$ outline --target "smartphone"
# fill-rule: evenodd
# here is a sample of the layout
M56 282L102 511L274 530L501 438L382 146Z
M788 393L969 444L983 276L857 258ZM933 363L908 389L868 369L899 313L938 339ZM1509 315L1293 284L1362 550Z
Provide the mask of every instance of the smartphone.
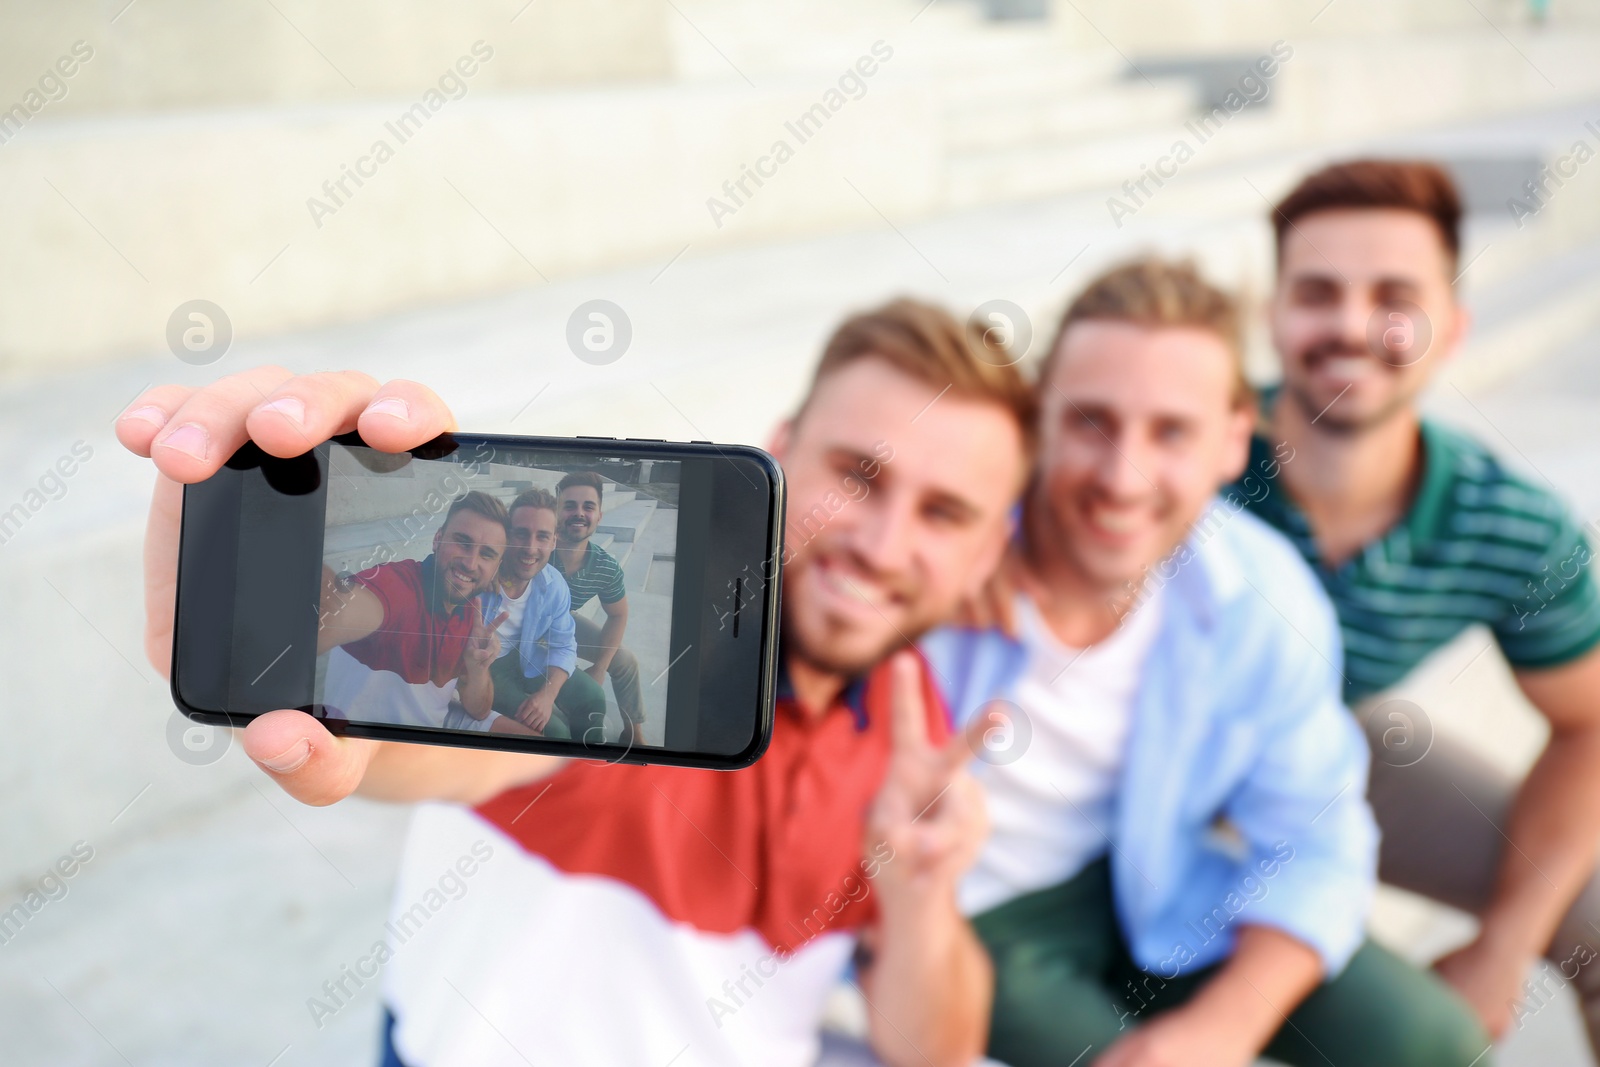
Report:
M769 454L746 446L604 438L545 438L449 433L407 453L382 453L345 434L293 459L277 459L246 443L216 475L184 490L171 682L177 708L203 724L241 726L262 712L293 707L319 718L335 733L386 740L525 751L617 761L732 769L755 762L771 738L776 682L784 497L782 470Z

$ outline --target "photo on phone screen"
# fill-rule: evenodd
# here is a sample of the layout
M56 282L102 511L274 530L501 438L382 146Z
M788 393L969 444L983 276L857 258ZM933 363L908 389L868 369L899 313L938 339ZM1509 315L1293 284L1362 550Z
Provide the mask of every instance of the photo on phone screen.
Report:
M362 446L331 445L323 553L324 582L315 695L330 717L370 723L661 746L664 742L670 680L672 608L682 461L530 452L497 455L487 444L443 460L411 460L395 466L394 457Z
M712 766L735 766L754 758L769 737L775 672L782 494L777 464L758 450L700 444L581 441L451 434L407 453L381 453L348 434L293 460L272 459L248 444L216 477L186 488L173 694L190 717L237 724L264 710L297 706L350 735Z

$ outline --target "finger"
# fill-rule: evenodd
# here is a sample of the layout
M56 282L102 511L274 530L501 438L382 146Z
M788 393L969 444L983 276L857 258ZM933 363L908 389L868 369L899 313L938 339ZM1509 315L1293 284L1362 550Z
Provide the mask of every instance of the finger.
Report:
M145 653L162 677L168 677L171 660L183 487L158 473L146 527L144 550L145 604Z
M171 417L195 391L192 387L177 385L160 385L147 390L132 402L116 420L115 431L120 443L130 451L144 458L149 458L151 444L156 436L166 425Z
M928 747L926 708L922 685L922 670L916 654L908 649L895 653L890 663L892 736L893 747L898 751L920 752Z
M351 794L359 785L379 742L360 738L336 738L320 722L304 712L281 710L258 716L245 729L243 735L245 752L288 794L303 803L320 806L333 803Z
M488 628L491 631L497 631L500 626L509 618L509 611L501 611L489 625Z
M378 391L378 383L369 375L354 371L338 371L293 376L261 395L247 415L247 428L250 438L270 455L286 458L303 454L332 437L355 430L358 418Z
M945 763L946 773L951 775L963 769L973 758L987 751L990 731L1006 728L1009 721L1003 706L997 701L985 705L967 721L959 733L952 737L941 753Z
M418 383L396 379L381 386L358 417L357 428L364 442L377 449L390 452L406 451L456 427L455 421L448 407L433 391Z
M181 483L193 483L209 477L247 440L246 418L268 393L292 375L281 367L265 366L230 375L193 392L176 407L149 443L149 455L164 474ZM144 405L137 405L121 422L126 425Z

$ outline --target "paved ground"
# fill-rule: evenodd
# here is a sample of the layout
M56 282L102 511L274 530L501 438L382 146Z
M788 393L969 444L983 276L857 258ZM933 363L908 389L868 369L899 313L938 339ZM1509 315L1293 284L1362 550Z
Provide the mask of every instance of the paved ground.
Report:
M346 365L435 383L465 425L488 430L762 442L796 395L818 343L841 310L909 290L966 308L1000 294L1032 308L1057 299L1082 272L1156 233L1107 237L1099 199L1082 198L990 209L920 224L680 259L462 305L238 346L217 366L193 369L161 353L0 386L0 511L38 487L49 498L0 551L0 598L14 619L0 648L0 675L14 681L0 712L0 802L6 814L0 860L0 907L22 898L61 856L93 850L87 864L0 951L0 1026L7 1064L357 1064L369 1061L378 1005L372 982L332 1019L315 1024L305 1002L373 941L380 927L404 828L405 811L357 802L320 810L297 807L269 789L235 749L208 763L168 735L172 712L162 683L140 654L138 568L141 516L151 477L145 465L117 451L109 421L149 381L203 381L238 367L274 360L299 371ZM1590 331L1507 379L1439 393L1438 408L1570 496L1586 520L1600 515L1600 447L1593 414L1600 396L1600 335ZM1495 712L1494 663L1465 644L1439 663L1440 687L1466 679L1435 703L1442 728L1461 728L1518 760L1538 741L1536 727ZM623 305L634 324L633 347L609 367L581 363L564 347L566 321L574 306L600 296ZM1503 1064L1583 1063L1569 1010L1548 1007L1505 1046ZM1381 923L1420 955L1471 929L1402 901L1388 903ZM1167 247L1218 233L1212 219L1165 218ZM44 476L78 442L80 465L60 484Z

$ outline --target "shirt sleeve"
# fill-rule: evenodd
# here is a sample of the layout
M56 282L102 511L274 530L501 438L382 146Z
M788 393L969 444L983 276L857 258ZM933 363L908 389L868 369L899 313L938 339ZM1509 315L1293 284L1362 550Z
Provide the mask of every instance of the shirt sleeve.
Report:
M352 580L373 593L383 607L385 628L398 625L398 617L393 607L396 599L405 602L408 585L396 564L379 564L353 575Z
M562 669L570 676L575 670L576 660L575 622L572 613L570 591L564 578L557 572L552 570L553 580L547 590L545 610L550 620L546 636L548 655L547 667Z
M1538 567L1524 576L1525 595L1510 605L1510 610L1494 627L1494 635L1512 667L1534 669L1557 666L1572 661L1600 644L1600 589L1591 572L1592 550L1587 540L1564 510L1554 529L1552 540Z
M611 574L605 586L598 594L602 604L612 604L624 599L626 595L625 576L621 565L613 558L608 557L611 570Z

